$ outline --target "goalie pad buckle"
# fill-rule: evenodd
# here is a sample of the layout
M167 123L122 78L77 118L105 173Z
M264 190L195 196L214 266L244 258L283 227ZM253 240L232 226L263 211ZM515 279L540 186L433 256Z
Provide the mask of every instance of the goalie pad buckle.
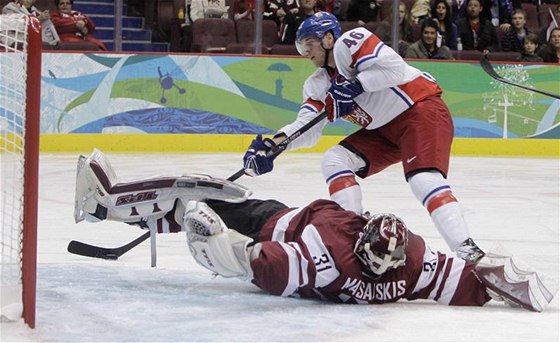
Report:
M77 170L74 218L77 223L84 220L95 222L105 219L126 222L136 222L150 218L155 220L160 218L173 209L176 200L178 199L184 204L191 200L198 200L211 199L232 202L243 202L251 195L251 191L242 186L230 181L201 174L189 174L178 176L160 176L128 182L119 183L117 177L107 158L101 151L95 149L89 157L79 156Z

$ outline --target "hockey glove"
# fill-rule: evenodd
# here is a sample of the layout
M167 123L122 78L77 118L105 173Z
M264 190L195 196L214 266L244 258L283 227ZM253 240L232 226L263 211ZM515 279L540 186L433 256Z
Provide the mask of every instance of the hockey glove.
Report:
M328 120L332 122L339 118L347 115L352 112L354 104L354 98L365 91L357 79L354 81L350 81L343 76L339 74L333 81L328 91L326 99L326 109L328 116Z
M276 145L273 140L268 138L262 139L262 135L259 134L252 142L243 158L245 173L250 176L258 176L272 171L273 167L273 160L276 158L277 154L270 156L268 154Z

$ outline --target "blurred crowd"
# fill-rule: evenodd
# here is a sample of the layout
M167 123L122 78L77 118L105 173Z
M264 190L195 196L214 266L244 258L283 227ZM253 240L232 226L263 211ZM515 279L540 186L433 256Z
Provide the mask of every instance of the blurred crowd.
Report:
M505 52L516 53L519 61L558 63L560 55L560 7L559 3L536 4L532 2L525 5L519 0L402 0L399 5L398 28L398 50L402 57L428 59L453 59L452 51L477 50L484 54L492 52ZM264 0L263 19L275 22L277 26L279 42L285 44L294 44L295 34L300 23L317 11L327 11L333 13L341 22L343 29L363 26L369 29L387 44L391 46L392 8L392 0ZM187 27L200 18L216 17L229 18L238 21L255 19L255 0L235 0L231 3L226 0L185 0L185 26ZM540 6L542 5L540 18L536 18ZM535 9L529 14L523 8Z
M483 54L498 52L515 53L517 61L558 63L560 56L560 5L557 0L548 0L554 3L535 3L524 0L400 0L398 12L398 47L394 47L402 57L424 59L453 59L457 51L478 51ZM370 30L388 45L392 45L392 0L263 0L262 19L276 24L274 35L278 44L293 45L297 29L302 21L319 11L330 11L340 20L343 30L363 26ZM44 46L59 47L65 44L81 44L92 50L107 50L102 41L95 38L95 23L88 15L72 9L73 0L53 0L56 8L49 10L35 8L35 0L16 0L5 4L1 13L22 13L36 17L42 22ZM255 0L186 0L175 16L182 28L179 37L169 36L168 40L181 40L181 51L189 52L193 43L193 23L201 19L218 18L234 22L233 30L241 30L243 26L238 22L255 20ZM125 1L133 15L144 16L146 11L143 1Z
M87 15L72 9L73 0L54 0L55 8L50 10L42 9L38 9L35 5L36 0L15 0L6 4L2 9L2 14L14 14L18 13L36 17L41 22L43 43L43 47L47 49L52 48L66 44L70 45L69 49L76 48L76 50L107 50L103 42L93 36L95 29L95 25L92 19Z

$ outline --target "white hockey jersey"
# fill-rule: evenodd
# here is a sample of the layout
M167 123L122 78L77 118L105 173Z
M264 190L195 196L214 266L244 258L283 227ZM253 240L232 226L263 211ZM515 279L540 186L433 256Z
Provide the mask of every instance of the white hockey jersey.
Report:
M433 77L407 64L394 50L387 46L376 36L365 28L357 28L344 33L335 43L333 51L338 73L351 80L358 79L366 91L354 99L355 104L353 113L343 118L371 131L388 123L419 101L431 96L440 95L442 91ZM304 82L303 93L304 102L295 121L279 130L289 136L324 110L326 94L331 84L332 79L325 68L319 68ZM288 146L288 150L293 150L305 147L312 147L317 143L327 122L326 118L322 123L317 125L295 140Z

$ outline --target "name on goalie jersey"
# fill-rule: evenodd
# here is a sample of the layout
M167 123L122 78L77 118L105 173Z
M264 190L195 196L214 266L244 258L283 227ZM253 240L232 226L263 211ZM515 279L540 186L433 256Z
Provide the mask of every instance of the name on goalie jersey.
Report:
M374 300L385 301L394 299L404 295L406 288L406 281L402 280L378 283L365 282L361 280L348 278L342 288L349 290L354 298L359 300L370 301Z

